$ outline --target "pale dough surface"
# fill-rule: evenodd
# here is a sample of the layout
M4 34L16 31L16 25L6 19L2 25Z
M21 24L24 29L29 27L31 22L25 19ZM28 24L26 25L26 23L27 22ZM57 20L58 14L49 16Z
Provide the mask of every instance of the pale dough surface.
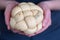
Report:
M29 2L28 3L24 2L17 5L17 6L12 9L10 21L11 28L22 31L27 34L32 34L42 29L42 25L43 15L43 10L38 6L33 3Z

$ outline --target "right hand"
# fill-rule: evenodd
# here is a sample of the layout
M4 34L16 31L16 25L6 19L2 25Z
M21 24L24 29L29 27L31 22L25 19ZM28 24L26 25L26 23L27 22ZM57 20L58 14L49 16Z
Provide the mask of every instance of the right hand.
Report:
M5 13L4 14L5 18L5 22L7 26L7 29L10 30L11 30L15 33L19 33L23 34L23 33L17 30L11 28L10 25L10 17L11 11L13 8L14 7L19 3L15 1L5 1L8 3L5 9Z

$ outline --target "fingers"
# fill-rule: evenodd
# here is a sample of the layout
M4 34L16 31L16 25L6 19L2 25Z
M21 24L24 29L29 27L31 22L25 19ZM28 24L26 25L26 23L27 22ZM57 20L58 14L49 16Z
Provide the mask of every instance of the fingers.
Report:
M43 28L37 32L35 33L37 34L41 33L47 29L51 24L51 14L50 10L47 5L43 4L39 4L39 6L43 9L44 13L44 18L42 24L43 22L42 26L43 24Z
M51 19L50 18L46 18L45 20L44 18L43 24L43 28L37 32L35 33L37 34L41 33L47 29L51 24Z
M16 33L20 34L25 35L24 32L23 32L19 30L13 29L11 27L11 30L15 33Z
M20 32L18 32L18 34L22 34L27 36L30 37L35 35L37 34L27 34Z
M33 34L24 34L29 37L36 35L35 33Z
M51 20L50 18L47 22L47 23L45 27L49 27L51 24Z
M47 9L44 14L43 26L43 27L48 26L46 25L51 23L51 13L49 9Z
M10 14L11 8L8 6L5 11L5 15L4 13L5 17L5 22L7 26L8 30L10 30L9 20L10 16Z
M10 29L15 33L19 32L18 31L14 29Z
M11 4L13 3L10 4L6 7L4 15L5 15L5 22L7 26L7 29L10 30L10 21L9 23L10 19L10 16L12 8L18 3Z
M50 10L46 4L44 3L39 3L38 6L39 6L43 9L44 13L43 25L44 28L47 24L48 23L50 22L46 20L50 20L51 18L51 14Z
M29 37L36 35L37 34L25 34L24 32L14 29L10 29L15 33L16 33L28 36Z

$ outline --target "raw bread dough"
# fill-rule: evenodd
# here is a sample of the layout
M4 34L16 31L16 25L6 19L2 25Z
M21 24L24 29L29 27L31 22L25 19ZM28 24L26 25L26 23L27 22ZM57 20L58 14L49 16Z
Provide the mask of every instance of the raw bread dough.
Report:
M24 2L21 3L17 5L17 6L12 9L10 21L11 28L22 31L27 34L32 34L40 30L41 28L42 30L42 26L43 14L43 10L38 6L33 3L29 2L28 3Z

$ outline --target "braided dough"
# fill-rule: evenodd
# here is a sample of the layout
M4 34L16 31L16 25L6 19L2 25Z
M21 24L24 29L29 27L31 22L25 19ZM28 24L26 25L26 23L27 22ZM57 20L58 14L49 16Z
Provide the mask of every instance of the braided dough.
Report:
M11 28L22 31L27 34L32 34L42 29L42 25L43 15L43 10L38 6L33 3L29 2L28 3L24 2L17 5L17 6L13 8L11 13L10 24Z

